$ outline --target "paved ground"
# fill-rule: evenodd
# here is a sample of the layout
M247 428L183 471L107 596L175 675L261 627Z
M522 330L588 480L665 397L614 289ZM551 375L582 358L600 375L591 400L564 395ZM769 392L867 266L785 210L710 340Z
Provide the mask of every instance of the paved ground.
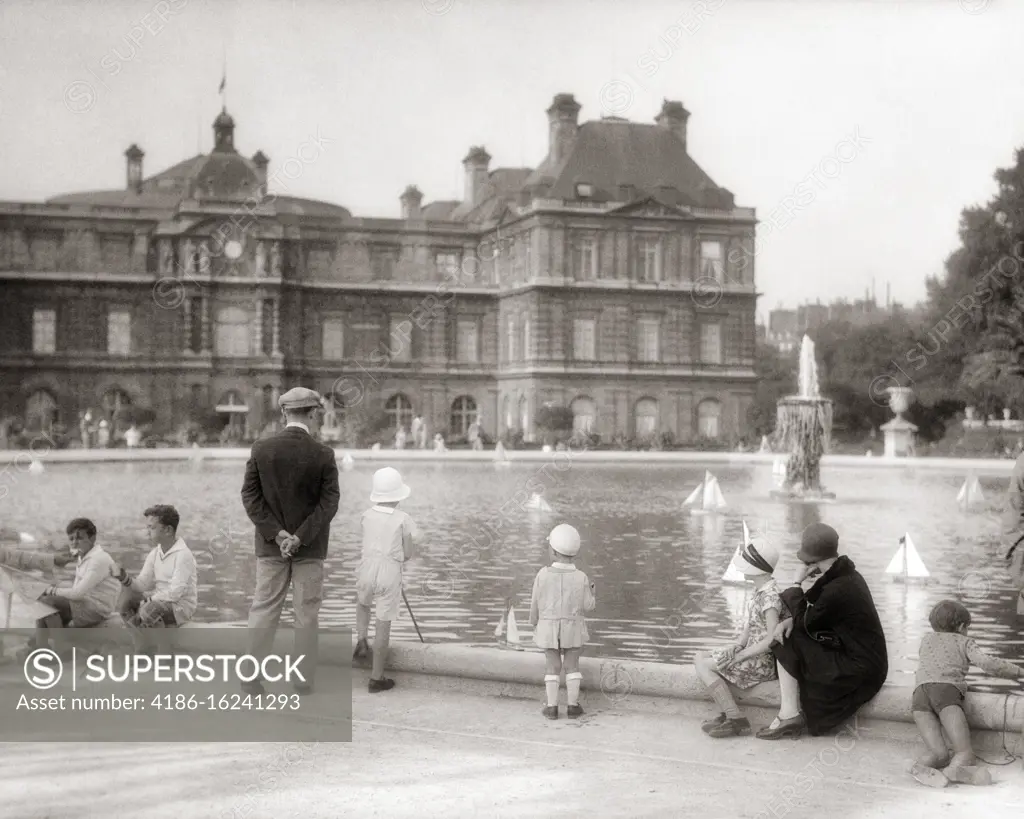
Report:
M435 690L429 677L396 676L400 687L371 697L365 690L366 671L356 670L354 741L307 748L291 744L0 744L0 815L6 819L207 819L334 819L342 817L681 817L740 819L820 817L861 819L947 817L1019 818L1024 807L1024 771L1019 763L990 769L997 783L987 789L958 785L937 792L919 786L905 774L914 747L904 742L878 738L877 731L772 743L753 739L713 740L701 734L696 718L620 710L594 699L583 720L548 722L539 715L539 702L463 694L446 687Z

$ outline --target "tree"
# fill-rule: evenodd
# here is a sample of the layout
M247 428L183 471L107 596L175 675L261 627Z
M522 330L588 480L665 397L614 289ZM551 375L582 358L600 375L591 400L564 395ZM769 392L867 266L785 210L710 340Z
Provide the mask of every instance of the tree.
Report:
M564 436L571 434L574 424L574 416L572 411L569 407L551 404L545 404L538 409L535 421L537 429L543 433L545 443L551 445Z
M784 354L766 342L759 341L755 349L754 369L757 380L755 390L754 399L747 412L747 425L752 435L758 438L765 435L771 435L775 427L778 399L796 393L798 361L796 353Z

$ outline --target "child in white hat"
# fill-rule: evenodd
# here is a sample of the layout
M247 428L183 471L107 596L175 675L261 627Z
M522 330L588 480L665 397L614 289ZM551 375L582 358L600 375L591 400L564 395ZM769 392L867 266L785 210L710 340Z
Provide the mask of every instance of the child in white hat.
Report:
M372 670L368 688L370 694L389 690L395 686L395 680L384 678L384 665L389 643L391 624L398 616L401 603L403 564L413 556L413 541L418 535L417 527L409 515L397 509L398 504L412 493L396 469L388 467L375 471L370 499L374 505L362 515L362 559L357 572L357 629L358 639L353 659L360 659L372 654ZM371 607L376 602L375 638L372 653L367 642Z
M702 731L716 738L736 736L750 731L750 722L741 714L730 689L730 684L739 689L748 689L759 683L777 679L776 663L771 648L773 634L786 610L773 574L779 559L779 550L763 538L753 536L733 560L732 566L753 582L754 590L746 610L746 623L735 644L708 652L698 652L694 661L696 673L722 711L717 717L702 724Z
M558 719L557 699L561 672L564 668L568 704L567 715L572 719L584 714L579 699L582 675L579 671L579 660L583 646L589 637L582 612L594 610L596 604L595 589L585 573L576 568L574 561L580 549L581 541L578 531L568 524L560 524L553 529L548 537L553 563L538 572L532 589L530 621L534 628L534 643L545 651L546 667L545 683L547 703L541 713L549 719Z

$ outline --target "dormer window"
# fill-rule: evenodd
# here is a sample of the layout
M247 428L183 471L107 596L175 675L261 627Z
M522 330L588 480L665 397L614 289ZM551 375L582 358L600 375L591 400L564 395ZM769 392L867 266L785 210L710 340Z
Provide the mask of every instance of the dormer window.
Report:
M576 194L577 198L584 199L591 198L593 195L593 186L588 183L576 183Z

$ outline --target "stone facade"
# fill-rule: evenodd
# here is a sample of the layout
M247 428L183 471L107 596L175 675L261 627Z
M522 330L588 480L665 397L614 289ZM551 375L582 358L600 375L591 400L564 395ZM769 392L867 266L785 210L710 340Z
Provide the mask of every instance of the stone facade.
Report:
M382 408L407 426L413 412L423 414L432 434L460 435L474 413L491 436L521 430L531 439L537 410L547 401L575 407L583 425L606 439L669 432L679 439L741 435L754 388L755 293L753 261L754 211L733 206L730 194L709 182L686 154L678 117L668 127L604 120L577 127L571 95L558 95L550 114L557 165L550 156L536 169L485 169L490 157L478 147L465 159L467 200L420 206L420 192L410 186L402 196L402 219L359 219L340 206L266 194L267 160L260 152L250 161L234 152L233 120L223 112L215 124L216 149L141 182L141 150L129 148L128 189L62 196L45 203L0 203L0 415L23 417L31 428L59 421L72 430L85 409L102 416L120 401L154 409L158 428L173 429L199 408L222 412L239 435L252 437L277 416L276 396L294 384L313 386L342 406ZM585 141L637 141L636 151L650 144L654 164L677 155L684 170L639 168L633 175L660 174L658 186L643 178L600 182L607 169L582 167L573 152ZM566 172L578 180L571 194L564 191Z

